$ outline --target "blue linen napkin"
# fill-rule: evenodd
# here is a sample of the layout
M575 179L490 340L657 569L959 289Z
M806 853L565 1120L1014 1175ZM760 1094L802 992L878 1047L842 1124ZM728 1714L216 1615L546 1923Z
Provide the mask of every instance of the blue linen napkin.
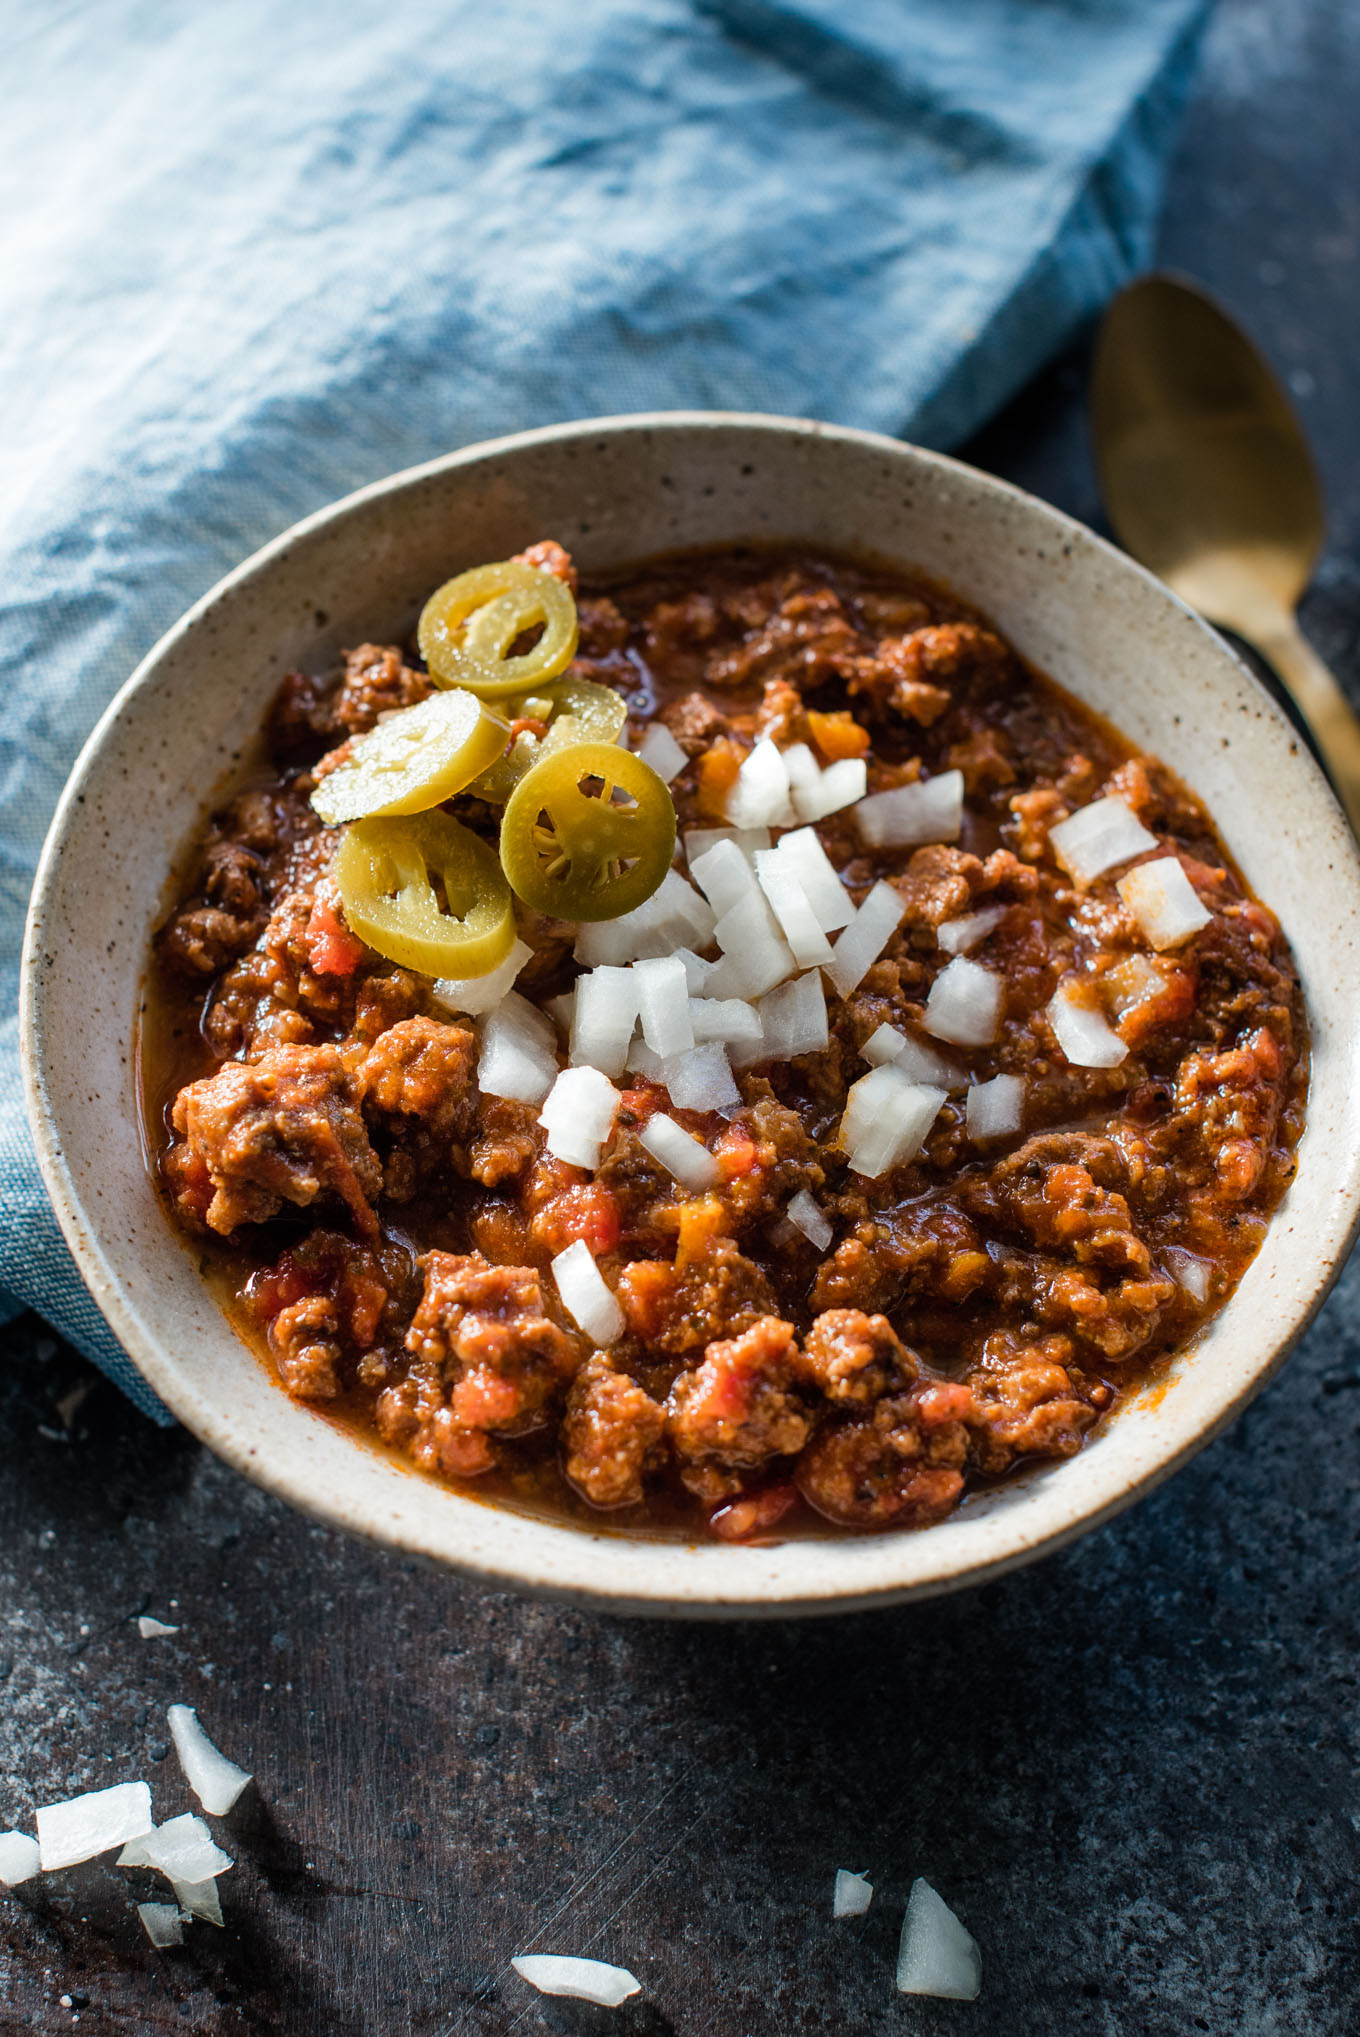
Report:
M20 0L7 30L12 82L0 135L0 203L11 226L0 276L0 671L0 1213L0 1308L36 1307L157 1419L168 1420L86 1294L48 1207L25 1126L13 1012L26 895L52 809L78 749L116 686L169 624L226 570L300 516L381 475L491 434L555 420L642 408L721 407L814 416L949 446L980 424L1149 254L1166 151L1209 0L550 0L326 1L235 0L229 9L118 0L66 9Z

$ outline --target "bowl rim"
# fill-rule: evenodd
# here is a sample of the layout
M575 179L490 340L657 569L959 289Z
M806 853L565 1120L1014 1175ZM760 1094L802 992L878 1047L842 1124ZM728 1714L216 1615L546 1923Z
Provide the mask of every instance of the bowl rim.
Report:
M1228 643L1157 578L1091 528L1031 493L958 458L878 433L762 412L679 410L617 414L552 424L477 442L374 481L316 510L273 537L214 584L160 637L113 696L83 745L57 805L36 870L26 921L20 980L20 1051L27 1109L42 1177L68 1246L93 1297L140 1372L185 1427L236 1471L325 1525L495 1587L567 1600L598 1610L682 1617L787 1617L864 1610L973 1587L1057 1551L1142 1499L1218 1435L1274 1376L1323 1304L1360 1230L1360 1148L1335 1160L1333 1194L1341 1197L1346 1219L1331 1256L1322 1258L1279 1338L1201 1425L1155 1449L1141 1468L1095 1505L1071 1505L1037 1536L1018 1529L987 1559L860 1589L855 1586L771 1590L733 1573L731 1591L679 1594L663 1558L676 1544L553 1522L551 1529L582 1561L541 1562L536 1575L499 1558L431 1549L381 1517L363 1518L334 1497L299 1493L284 1470L238 1444L181 1380L173 1360L146 1332L122 1291L115 1256L106 1252L98 1221L68 1167L44 1066L42 1009L44 972L37 964L45 905L71 819L110 732L135 694L152 681L162 661L220 604L303 541L378 502L463 467L485 465L511 454L585 438L724 429L846 444L964 480L970 488L1013 503L1051 534L1094 548L1122 575L1131 575L1202 634L1245 681L1270 719L1289 729L1284 713ZM621 1589L609 1583L608 1551L626 1547L656 1552L655 1579ZM921 1544L922 1534L900 1531L875 1537L816 1538L816 1549ZM1312 791L1341 818L1325 776L1304 746L1297 761ZM1342 819L1342 851L1352 889L1360 899L1360 850ZM1062 1471L1062 1464L1034 1467L1029 1478ZM481 1514L506 1510L473 1500ZM585 1558L604 1544L604 1564Z

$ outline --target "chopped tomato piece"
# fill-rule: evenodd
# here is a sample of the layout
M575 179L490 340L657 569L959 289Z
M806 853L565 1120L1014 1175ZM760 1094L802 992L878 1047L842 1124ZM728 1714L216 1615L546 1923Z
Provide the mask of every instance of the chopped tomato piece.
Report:
M748 1131L739 1124L731 1124L720 1136L714 1149L714 1155L724 1180L733 1180L750 1173L758 1163L759 1149Z
M717 1196L711 1194L680 1204L678 1211L678 1232L676 1262L678 1266L703 1254L714 1238L728 1234L731 1227L731 1215Z
M716 1509L709 1519L710 1530L720 1538L729 1541L741 1541L769 1531L779 1522L794 1504L798 1494L792 1485L779 1485L770 1487L759 1493L739 1498Z
M345 925L339 913L338 900L331 885L324 880L317 888L305 935L310 967L315 975L347 976L353 973L364 956L364 945Z
M815 745L825 758L832 762L864 755L869 747L869 732L858 724L850 714L844 711L828 712L809 710L807 716L810 734Z
M636 1260L623 1267L617 1284L616 1295L633 1333L644 1339L653 1339L663 1330L669 1318L676 1283L674 1267L662 1261Z
M725 816L727 799L737 779L745 752L728 738L718 737L698 761L696 796L696 805L701 817L721 822Z
M617 1201L608 1188L598 1183L592 1182L568 1188L556 1196L535 1215L531 1227L534 1241L555 1255L577 1241L585 1241L593 1257L614 1250L621 1233L621 1219Z

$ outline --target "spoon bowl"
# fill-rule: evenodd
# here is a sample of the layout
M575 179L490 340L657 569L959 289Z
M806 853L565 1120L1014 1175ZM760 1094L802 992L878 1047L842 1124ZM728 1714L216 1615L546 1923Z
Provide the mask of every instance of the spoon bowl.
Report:
M1191 606L1249 642L1275 670L1305 723L1354 828L1360 829L1360 724L1333 675L1299 632L1294 612L1321 555L1325 511L1316 470L1294 408L1272 369L1240 327L1196 285L1170 275L1150 275L1129 286L1111 305L1100 334L1093 371L1092 414L1097 467L1108 516L1122 544Z

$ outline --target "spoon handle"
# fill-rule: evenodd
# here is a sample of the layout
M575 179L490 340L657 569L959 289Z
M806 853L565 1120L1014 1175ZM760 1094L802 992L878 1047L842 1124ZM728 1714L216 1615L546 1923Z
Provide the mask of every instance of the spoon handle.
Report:
M1277 623L1252 634L1254 643L1279 676L1306 723L1334 789L1355 833L1360 837L1360 721L1333 673L1304 637L1291 616L1282 616Z

